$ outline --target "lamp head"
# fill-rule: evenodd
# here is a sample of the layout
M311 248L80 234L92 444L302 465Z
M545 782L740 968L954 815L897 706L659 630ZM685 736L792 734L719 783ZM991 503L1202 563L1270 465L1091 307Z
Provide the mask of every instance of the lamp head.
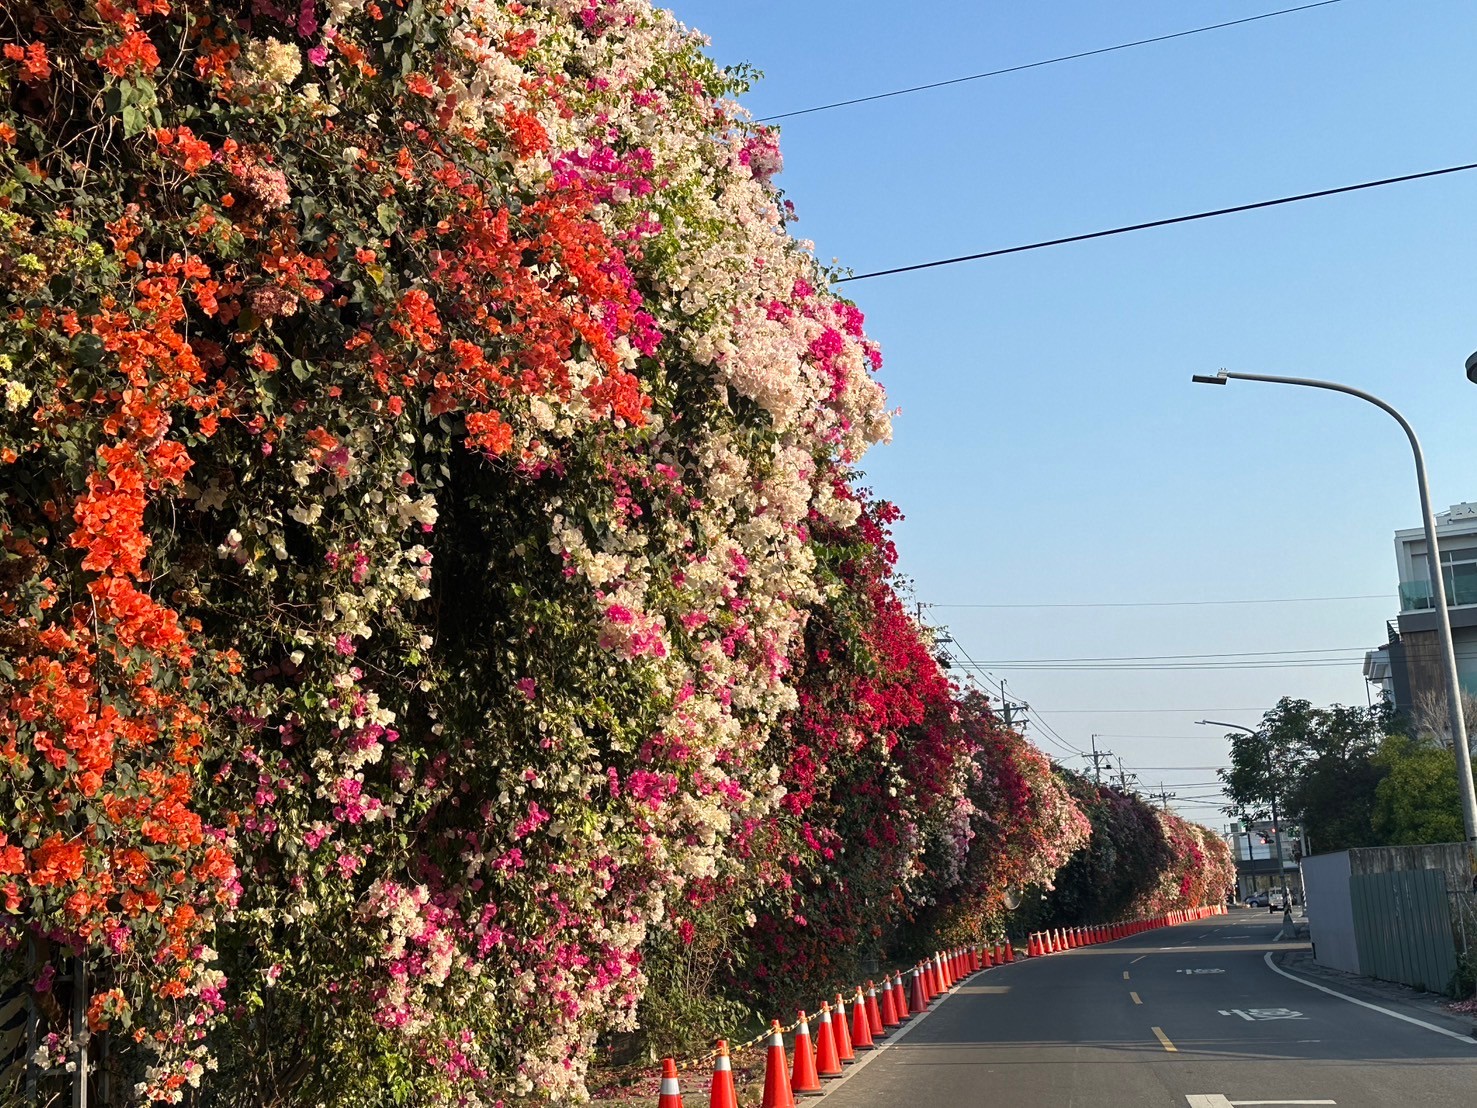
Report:
M1196 374L1192 375L1192 382L1205 384L1224 385L1227 383L1227 371L1223 369L1214 375L1210 375Z
M1466 372L1468 379L1474 383L1477 383L1477 352L1474 353L1468 357L1465 363Z

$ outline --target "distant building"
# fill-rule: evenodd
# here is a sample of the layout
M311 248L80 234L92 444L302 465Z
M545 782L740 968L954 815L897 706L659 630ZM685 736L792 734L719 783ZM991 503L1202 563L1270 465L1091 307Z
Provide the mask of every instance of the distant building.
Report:
M1385 694L1397 710L1408 711L1429 691L1444 696L1445 685L1428 564L1428 550L1422 526L1395 532L1395 547L1399 585L1400 615L1387 626L1387 644L1366 653L1364 672L1367 681ZM1436 516L1437 539L1461 685L1477 693L1477 503L1463 502Z
M1274 835L1270 821L1257 821L1248 826L1241 823L1230 824L1222 836L1231 848L1236 866L1238 900L1244 900L1255 892L1281 888L1284 883L1300 898L1301 884L1299 865L1302 854L1300 838L1290 824ZM1278 876L1278 837L1282 839L1283 877Z

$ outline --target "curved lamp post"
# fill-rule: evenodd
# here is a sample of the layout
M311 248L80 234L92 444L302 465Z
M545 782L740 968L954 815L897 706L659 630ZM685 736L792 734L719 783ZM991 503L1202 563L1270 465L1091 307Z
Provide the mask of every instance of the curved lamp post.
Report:
M1477 839L1477 794L1474 790L1471 761L1462 706L1459 679L1446 599L1445 586L1423 455L1417 436L1409 423L1394 407L1369 393L1349 386L1324 380L1228 372L1223 370L1214 375L1192 375L1195 383L1223 385L1232 379L1310 387L1352 395L1378 407L1397 421L1406 434L1413 452L1427 551L1427 560L1437 621L1437 630L1442 656L1465 834L1470 850ZM1467 376L1477 384L1477 353L1466 361Z

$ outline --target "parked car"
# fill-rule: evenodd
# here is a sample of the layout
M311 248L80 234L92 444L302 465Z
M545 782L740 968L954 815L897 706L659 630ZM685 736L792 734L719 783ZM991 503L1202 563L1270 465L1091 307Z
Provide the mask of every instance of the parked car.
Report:
M1248 907L1265 907L1269 906L1270 900L1270 894L1266 891L1257 891L1248 896L1246 903Z

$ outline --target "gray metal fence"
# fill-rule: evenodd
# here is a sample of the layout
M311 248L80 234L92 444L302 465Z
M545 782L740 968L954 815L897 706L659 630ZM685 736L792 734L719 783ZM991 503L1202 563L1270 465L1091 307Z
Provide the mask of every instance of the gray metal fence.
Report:
M1445 873L1438 870L1406 870L1393 872L1354 874L1349 879L1356 942L1363 974L1436 992L1448 992L1456 978L1457 962Z

